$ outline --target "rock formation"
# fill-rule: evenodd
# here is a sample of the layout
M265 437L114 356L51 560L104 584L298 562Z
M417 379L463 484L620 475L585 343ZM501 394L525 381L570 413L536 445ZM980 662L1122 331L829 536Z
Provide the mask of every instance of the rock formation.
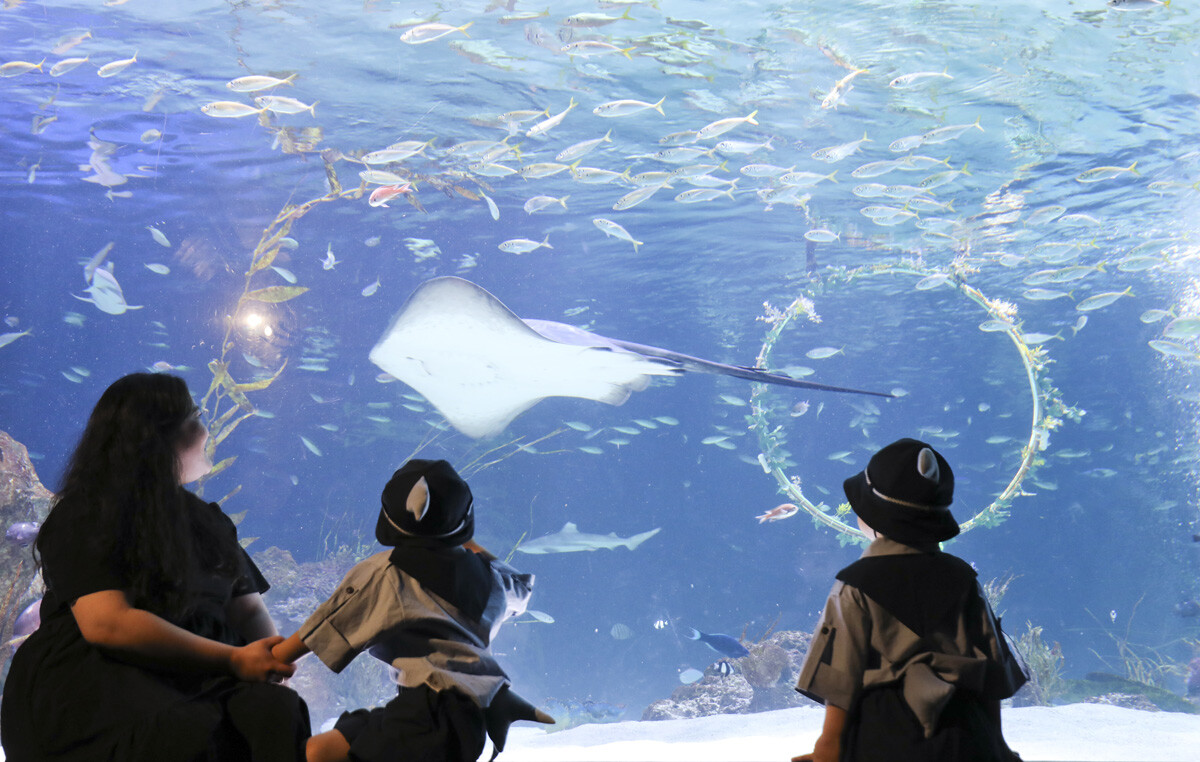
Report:
M742 658L726 660L733 668L732 673L723 675L717 665L710 666L700 681L676 688L671 697L653 703L643 712L642 720L687 719L718 714L744 714L815 704L793 689L811 638L809 634L798 631L780 631L757 643L748 646L750 654Z
M20 612L41 595L40 575L35 575L35 566L29 541L32 537L28 532L11 531L34 525L39 526L48 513L54 495L42 485L30 459L26 447L5 432L0 431L0 525L8 536L0 542L0 643L7 644L12 637L13 625ZM0 652L5 673L13 650L10 645Z

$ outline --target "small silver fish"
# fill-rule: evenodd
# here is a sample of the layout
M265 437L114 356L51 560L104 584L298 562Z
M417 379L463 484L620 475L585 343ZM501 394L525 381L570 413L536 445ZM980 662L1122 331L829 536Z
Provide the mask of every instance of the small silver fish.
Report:
M1137 161L1135 161L1128 167L1103 166L1091 169L1084 172L1077 176L1075 180L1081 183L1092 183L1115 178L1123 174L1139 174L1136 170Z
M97 73L98 77L107 78L115 76L123 71L137 61L136 53L129 58L111 62L100 67Z
M412 45L429 43L456 32L461 32L464 36L471 37L465 32L474 22L470 21L465 24L457 27L442 23L422 23L410 28L401 35L401 41Z
M290 85L297 75L294 73L283 79L270 76L258 75L243 76L227 82L226 87L235 92L255 92L283 85Z
M839 239L840 234L823 228L808 230L804 235L805 239L818 243L828 243Z
M1145 11L1169 6L1170 0L1109 0L1107 6L1113 10L1118 11Z
M823 148L813 152L810 156L814 159L828 163L833 163L838 162L857 152L863 143L871 141L865 132L861 139L838 145Z
M843 348L825 347L818 347L806 352L806 356L811 359L826 359L843 352Z
M261 113L266 109L262 108L256 109L243 103L231 101L216 101L203 105L200 110L206 115L217 118L238 118Z
M26 330L27 331L7 333L0 335L0 347L6 346L19 338L30 334L30 331Z
M166 235L153 226L147 226L147 230L151 233L153 240L160 245L167 248L171 248L171 244Z
M315 117L315 103L305 104L294 98L283 96L260 96L255 98L255 102L261 109L265 109L277 114L295 114L307 111Z
M1117 292L1108 292L1092 296L1083 300L1076 305L1076 309L1081 312L1097 310L1110 305L1122 297L1128 295L1132 295L1132 287L1129 287L1123 291Z
M624 99L606 102L593 109L593 113L600 117L609 118L623 117L653 109L664 115L662 105L665 100L665 96L653 104L643 101L631 99Z
M595 218L593 221L594 225L603 232L606 236L613 237L630 242L634 247L635 253L643 242L635 240L624 227L617 223L604 218Z
M497 246L502 251L514 254L523 254L531 252L539 248L553 248L549 243L547 235L541 243L530 239L520 238L506 240Z

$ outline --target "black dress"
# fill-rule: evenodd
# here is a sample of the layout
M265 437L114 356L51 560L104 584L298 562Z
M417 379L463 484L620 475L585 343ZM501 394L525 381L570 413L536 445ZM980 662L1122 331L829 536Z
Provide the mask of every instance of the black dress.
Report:
M0 735L8 762L107 762L111 761L200 762L302 762L310 725L306 706L293 690L276 684L241 682L232 677L179 674L131 665L86 642L68 606L77 598L98 591L129 589L128 581L114 562L111 536L88 523L88 512L60 502L42 527L42 559L46 593L41 606L42 625L16 650L5 686L0 714ZM201 512L228 526L237 552L196 584L199 603L185 619L172 622L198 635L239 647L245 643L226 621L226 607L233 597L268 590L267 582L245 552L236 545L236 529L218 507L188 493L187 510Z

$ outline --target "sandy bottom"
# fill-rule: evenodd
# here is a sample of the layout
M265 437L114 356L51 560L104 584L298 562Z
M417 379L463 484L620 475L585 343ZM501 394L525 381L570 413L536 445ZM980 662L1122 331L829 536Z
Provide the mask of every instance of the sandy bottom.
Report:
M793 756L810 751L823 721L823 708L807 707L748 715L726 715L690 720L593 724L555 733L524 725L512 727L506 749L497 762L786 762ZM1154 713L1100 705L1080 704L1059 707L1004 710L1003 720L1007 742L1026 761L1195 762L1200 761L1200 715L1162 712ZM490 744L482 758L490 757Z
M745 715L727 715L688 720L587 725L556 733L546 733L537 727L514 726L499 762L571 762L576 760L624 762L679 761L745 762L787 761L793 756L811 751L822 724L824 710L816 706ZM1006 741L1025 760L1099 760L1161 762L1197 762L1200 758L1200 715L1162 712L1146 712L1103 705L1077 704L1059 707L1006 709L1002 717Z

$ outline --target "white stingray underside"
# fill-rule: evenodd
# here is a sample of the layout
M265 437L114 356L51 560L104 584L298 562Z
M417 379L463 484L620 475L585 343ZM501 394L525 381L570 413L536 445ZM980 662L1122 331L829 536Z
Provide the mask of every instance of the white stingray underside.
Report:
M644 389L653 375L675 375L679 370L638 354L604 348L563 344L542 337L487 291L461 278L445 277L429 280L414 291L370 353L372 362L425 397L460 432L476 439L499 433L516 417L546 397L560 396L584 398L615 405L622 404L633 391Z

